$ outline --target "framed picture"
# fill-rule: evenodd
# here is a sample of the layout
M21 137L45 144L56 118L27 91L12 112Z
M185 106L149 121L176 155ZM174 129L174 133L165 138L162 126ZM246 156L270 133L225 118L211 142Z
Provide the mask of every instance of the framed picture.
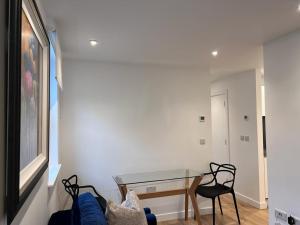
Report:
M7 211L8 223L11 223L19 210L47 168L48 166L48 153L49 145L48 141L49 123L49 40L36 4L33 0L9 0L8 31L8 38L9 42L8 49L7 98L7 155L6 159L7 205Z

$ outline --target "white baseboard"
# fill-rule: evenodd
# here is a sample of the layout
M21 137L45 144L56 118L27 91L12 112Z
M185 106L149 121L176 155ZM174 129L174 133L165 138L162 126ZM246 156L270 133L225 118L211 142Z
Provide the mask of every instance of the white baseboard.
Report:
M253 199L241 194L237 192L236 191L236 195L237 199L238 199L243 202L247 203L252 206L259 209L267 209L268 205L266 201L262 202L259 202Z
M157 214L156 215L158 221L165 221L179 219L183 219L185 215L185 213L184 211L181 211L177 212L171 212L167 213ZM201 215L205 215L212 214L212 207L205 207L200 209L200 213ZM193 210L190 209L189 212L189 218L192 218L194 215Z

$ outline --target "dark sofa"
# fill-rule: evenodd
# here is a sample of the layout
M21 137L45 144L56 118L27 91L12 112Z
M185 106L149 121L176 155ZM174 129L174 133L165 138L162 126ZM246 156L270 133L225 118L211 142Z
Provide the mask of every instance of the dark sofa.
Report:
M78 176L74 175L69 178L63 180L63 183L67 192L72 196L73 200L72 209L68 210L59 211L53 214L50 219L48 225L107 225L107 222L105 216L106 207L107 203L105 199L99 194L97 192L93 186L89 185L83 186L79 186L77 183L77 177ZM150 212L152 211L148 208L144 209L148 224L149 225L157 225L157 220L155 215ZM87 188L91 189L94 193L94 196L89 192L79 194L79 189L85 189ZM74 183L69 182L73 179L76 182Z

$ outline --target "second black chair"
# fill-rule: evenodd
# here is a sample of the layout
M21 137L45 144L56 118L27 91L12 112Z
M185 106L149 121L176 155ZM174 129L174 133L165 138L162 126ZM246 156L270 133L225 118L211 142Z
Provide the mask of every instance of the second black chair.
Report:
M240 224L240 220L239 215L236 199L234 189L234 185L236 172L236 168L234 165L228 164L218 164L214 162L210 163L210 168L211 172L206 175L212 175L212 179L211 181L204 184L199 185L197 189L195 194L197 195L198 194L203 197L212 199L213 215L213 225L215 225L215 199L218 198L221 214L223 215L222 205L221 204L220 195L227 194L232 194L233 199L239 224ZM221 182L217 180L225 180Z

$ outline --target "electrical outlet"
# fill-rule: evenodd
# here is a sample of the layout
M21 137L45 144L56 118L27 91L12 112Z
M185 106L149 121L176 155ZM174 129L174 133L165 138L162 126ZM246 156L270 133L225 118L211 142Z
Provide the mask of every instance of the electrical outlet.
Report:
M288 222L288 216L286 212L276 209L275 210L275 218L284 222Z
M150 187L146 187L146 193L152 193L156 192L156 186L148 186Z

